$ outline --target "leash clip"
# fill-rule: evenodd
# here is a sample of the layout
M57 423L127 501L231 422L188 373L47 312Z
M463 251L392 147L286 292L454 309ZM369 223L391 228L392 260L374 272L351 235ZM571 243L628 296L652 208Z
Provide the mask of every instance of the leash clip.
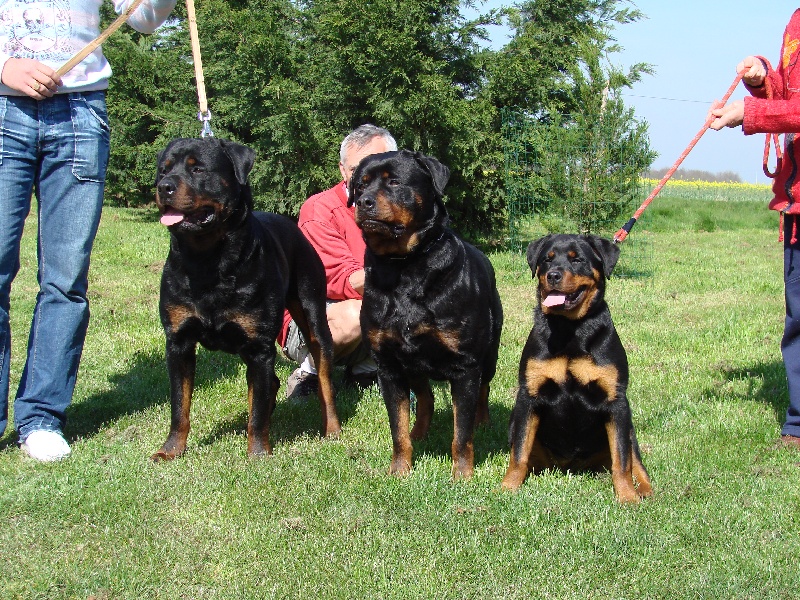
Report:
M211 115L211 111L208 109L204 115L203 112L198 112L198 120L200 120L202 124L201 138L210 137L214 137L213 133L210 126Z

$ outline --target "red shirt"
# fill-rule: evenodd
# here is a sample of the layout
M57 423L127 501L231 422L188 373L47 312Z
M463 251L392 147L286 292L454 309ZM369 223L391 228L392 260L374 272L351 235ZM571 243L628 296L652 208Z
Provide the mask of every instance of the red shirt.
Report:
M800 203L795 201L800 193L800 140L796 140L800 127L800 8L793 13L785 30L781 48L781 58L775 70L766 58L759 56L767 68L767 82L758 88L746 86L753 96L744 98L745 104L743 130L745 134L764 133L785 133L783 166L773 182L774 199L770 202L770 208L789 214L800 214ZM767 99L767 93L771 87L772 99Z
M325 268L327 284L327 298L331 300L358 299L363 297L350 285L349 278L352 273L364 268L364 255L366 247L360 228L355 224L355 207L347 207L347 195L345 186L343 181L329 189L310 197L301 207L299 215L298 226L316 250ZM287 310L284 315L284 324L277 341L282 347L286 339L290 317Z

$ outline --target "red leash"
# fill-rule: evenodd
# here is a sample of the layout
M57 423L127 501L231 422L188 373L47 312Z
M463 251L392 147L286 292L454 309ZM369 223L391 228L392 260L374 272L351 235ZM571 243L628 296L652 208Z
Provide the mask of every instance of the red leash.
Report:
M709 114L703 126L672 166L666 173L650 194L633 215L631 219L619 230L615 233L613 239L614 243L619 244L625 240L638 219L655 197L661 190L709 127L714 117ZM730 87L722 99L722 100L712 105L712 110L724 106L742 79L742 75L737 75ZM771 177L775 175L770 175L766 166L766 161L768 156L770 139L768 135L765 151L765 173ZM780 151L777 142L777 134L775 136L776 149L780 157ZM770 95L771 88L768 88L768 95Z
M783 157L781 147L779 141L778 134L772 133L774 134L767 134L766 137L763 159L763 172L768 177L774 179L781 170ZM768 163L770 148L770 142L774 143L776 154L776 168L774 172L769 171ZM771 81L767 77L764 82L766 89L766 93L767 99L773 99L773 91Z

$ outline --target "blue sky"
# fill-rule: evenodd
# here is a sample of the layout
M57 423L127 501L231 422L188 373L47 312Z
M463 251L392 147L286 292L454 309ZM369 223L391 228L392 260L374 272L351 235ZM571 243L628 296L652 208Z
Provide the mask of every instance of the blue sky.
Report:
M653 164L655 168L672 166L703 125L711 103L724 95L736 75L735 66L747 55L760 53L776 65L783 31L797 4L784 2L730 0L637 0L631 3L648 17L616 29L615 36L624 51L610 56L612 63L623 68L640 61L653 64L655 75L647 76L631 90L622 92L626 105L633 107L638 118L648 121L651 146L660 155ZM733 171L745 181L763 183L768 181L761 171L764 135L744 136L740 128L706 132L680 167L714 172ZM482 9L511 3L490 0L481 5ZM742 85L732 94L731 100L742 98L746 93ZM503 32L495 32L495 43L502 40Z

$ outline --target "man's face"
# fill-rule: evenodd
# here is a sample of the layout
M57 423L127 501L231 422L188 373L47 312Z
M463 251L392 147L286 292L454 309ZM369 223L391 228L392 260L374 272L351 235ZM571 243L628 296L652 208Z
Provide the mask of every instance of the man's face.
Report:
M340 171L346 185L348 184L353 173L361 160L366 156L385 152L389 151L386 142L383 138L375 138L362 147L358 148L351 145L347 147L345 161L339 163Z

